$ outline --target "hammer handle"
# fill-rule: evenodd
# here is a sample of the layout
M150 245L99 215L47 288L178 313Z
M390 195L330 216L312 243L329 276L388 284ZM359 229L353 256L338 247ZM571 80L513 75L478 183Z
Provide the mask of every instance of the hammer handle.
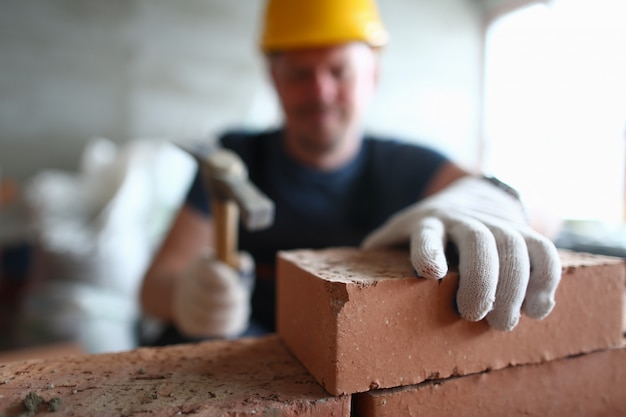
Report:
M215 248L218 259L236 269L239 269L238 250L238 227L239 209L234 201L226 200L216 199L212 202L213 216L213 221L215 232Z

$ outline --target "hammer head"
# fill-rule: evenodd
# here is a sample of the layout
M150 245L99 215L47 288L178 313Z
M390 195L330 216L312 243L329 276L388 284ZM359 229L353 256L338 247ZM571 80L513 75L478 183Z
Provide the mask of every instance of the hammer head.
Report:
M180 146L197 159L200 164L203 177L209 188L212 198L235 202L240 210L242 222L247 229L252 231L259 230L269 227L274 221L274 203L255 186L249 179L245 165L238 155L231 151L221 148L192 149L188 147Z

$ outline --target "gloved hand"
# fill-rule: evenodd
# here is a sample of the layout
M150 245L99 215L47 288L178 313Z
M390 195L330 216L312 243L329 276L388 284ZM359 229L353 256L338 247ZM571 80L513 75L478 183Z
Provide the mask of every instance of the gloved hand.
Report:
M483 178L465 177L456 181L445 189L395 214L382 226L366 237L362 244L363 249L381 247L410 241L411 261L418 276L431 279L441 279L446 275L448 268L444 251L447 240L455 243L459 252L459 287L457 293L457 306L462 317L471 321L478 321L485 317L492 327L499 330L511 330L518 324L521 308L530 318L541 319L549 314L555 303L555 294L561 275L560 260L556 248L550 240L531 229L527 222L521 202L514 196Z
M245 252L239 254L240 266L238 271L217 259L212 250L207 250L195 258L178 281L174 290L174 312L176 325L183 334L192 337L235 337L244 331L247 327L251 309L250 304L254 266L254 262L251 256Z

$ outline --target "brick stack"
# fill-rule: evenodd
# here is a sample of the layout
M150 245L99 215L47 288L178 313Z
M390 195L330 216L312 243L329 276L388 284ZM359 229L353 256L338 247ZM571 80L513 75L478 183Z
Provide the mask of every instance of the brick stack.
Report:
M189 414L201 416L317 416L326 417L543 415L560 416L626 416L626 347L623 343L623 313L626 267L620 259L562 252L563 278L557 294L557 304L551 316L539 322L523 317L515 331L504 333L490 329L484 322L472 323L460 319L453 308L457 277L453 272L441 282L415 279L406 252L386 250L365 252L345 247L317 251L303 250L280 253L278 268L278 334L254 339L207 342L161 348L142 348L129 352L0 363L0 414L9 417L57 409L56 416L165 416Z
M348 247L317 251L303 250L282 253L279 258L278 309L278 334L290 350L332 395L353 395L353 415L367 417L394 416L497 416L538 415L567 416L626 415L626 353L623 318L625 279L624 262L620 259L562 252L563 276L557 292L557 305L546 319L539 321L523 317L512 332L497 332L483 321L474 323L461 320L455 311L454 302L458 278L453 272L442 281L416 279L406 252L393 250L365 252Z
M209 342L160 348L144 348L122 353L72 356L53 360L35 360L0 364L0 415L10 417L28 415L47 415L51 404L58 404L58 411L53 416L91 417L150 416L174 416L178 415L247 417L272 416L350 417L350 396L330 396L288 352L275 334L264 338ZM41 400L33 411L33 397Z

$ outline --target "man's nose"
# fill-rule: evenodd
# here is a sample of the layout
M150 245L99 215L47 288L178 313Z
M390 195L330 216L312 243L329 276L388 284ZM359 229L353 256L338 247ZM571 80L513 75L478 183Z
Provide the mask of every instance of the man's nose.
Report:
M311 87L312 93L318 100L325 103L334 101L338 91L338 87L337 82L332 75L326 72L316 72L313 78Z

